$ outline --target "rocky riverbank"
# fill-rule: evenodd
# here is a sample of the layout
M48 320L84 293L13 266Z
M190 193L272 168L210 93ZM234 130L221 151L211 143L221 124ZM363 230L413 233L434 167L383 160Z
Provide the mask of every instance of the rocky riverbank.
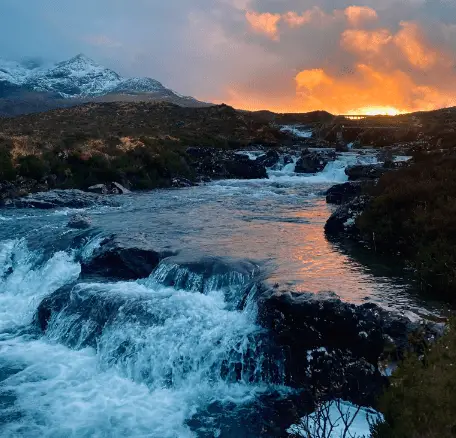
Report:
M333 237L342 236L359 241L376 251L388 254L400 255L403 260L414 272L423 292L431 297L454 302L456 258L453 233L454 225L453 205L455 178L454 174L455 156L447 153L417 155L411 164L384 168L356 168L356 175L370 175L372 179L351 182L331 188L327 194L327 202L339 204L325 225L326 234ZM347 168L347 175L353 175L353 168ZM380 175L379 179L373 178Z

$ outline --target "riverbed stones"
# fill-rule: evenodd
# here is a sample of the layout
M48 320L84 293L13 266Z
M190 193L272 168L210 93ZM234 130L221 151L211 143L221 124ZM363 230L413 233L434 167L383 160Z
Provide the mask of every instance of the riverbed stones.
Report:
M101 194L106 194L108 193L108 189L106 185L104 184L98 184L91 186L87 189L89 192Z
M361 403L373 401L372 396L379 393L386 381L379 372L379 362L386 357L395 360L399 358L409 349L413 348L409 340L413 335L423 332L423 326L395 313L389 312L372 303L357 305L343 302L336 294L329 292L316 294L286 292L271 290L263 294L259 301L259 320L262 325L270 330L273 342L284 351L285 357L287 384L298 387L309 385L313 388L329 395L342 396L346 399Z
M359 165L349 166L345 169L345 173L348 177L350 181L367 180L371 180L379 178L392 169L385 168L382 164L373 164L371 165Z
M148 237L141 234L132 234L123 236L115 235L108 237L101 243L100 247L95 250L91 259L83 262L81 267L83 276L100 276L115 279L130 280L148 277L161 260L176 253L168 250L156 250Z
M92 223L92 221L90 217L86 215L80 214L74 214L70 219L67 225L67 227L75 229L86 229L91 227Z
M85 208L95 206L107 205L108 206L115 206L118 204L107 197L98 194L85 192L77 189L63 190L56 189L51 191L35 193L21 198L11 200L9 206L19 208L27 208L50 209L66 207L67 208Z
M355 181L335 185L328 189L326 193L326 202L330 204L335 204L339 205L347 202L360 195L362 191L362 186L361 182Z
M305 149L301 154L300 158L297 160L295 170L296 173L308 173L308 174L321 172L327 166L328 162L332 161L336 158L334 154L330 152L314 151L310 151L309 149Z
M325 224L325 232L329 235L340 235L344 234L355 237L354 236L358 235L359 231L356 225L356 221L365 209L370 201L370 196L362 195L354 198L348 202L339 206L330 217Z
M256 163L260 165L262 165L268 168L270 168L274 166L279 162L280 158L280 154L275 150L269 150L267 153L257 158Z

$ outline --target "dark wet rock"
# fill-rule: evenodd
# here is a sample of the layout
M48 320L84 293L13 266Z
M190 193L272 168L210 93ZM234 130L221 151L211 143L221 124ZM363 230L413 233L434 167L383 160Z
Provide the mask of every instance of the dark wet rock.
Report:
M379 370L379 362L385 359L398 360L405 352L414 348L410 341L412 335L421 333L427 329L423 324L415 323L404 317L384 310L374 304L356 305L342 302L337 295L330 293L313 294L305 293L286 293L270 291L259 299L259 322L270 331L274 342L283 349L285 356L287 383L293 386L300 387L310 384L312 388L326 394L352 400L363 404L372 401L386 383Z
M52 177L56 175L52 175L45 180L41 181L19 177L14 181L4 181L0 182L0 207L14 206L14 200L20 197L24 197L31 193L46 191L53 186ZM49 179L52 185L48 184Z
M315 151L310 151L309 149L305 149L302 153L296 164L295 172L300 173L314 173L321 172L326 166L328 162L332 161L336 158L335 154L327 152Z
M189 180L185 178L180 177L178 178L173 178L172 183L172 187L178 188L182 188L194 186L194 183L193 183Z
M170 286L180 289L189 290L197 292L206 293L212 290L225 290L226 300L232 307L238 307L241 303L245 296L245 289L253 282L258 280L261 274L259 265L251 261L243 259L235 259L228 257L220 257L199 255L191 253L179 253L181 254L164 259L157 268L154 273L154 279L166 286Z
M101 194L105 195L108 194L125 194L132 193L128 189L119 183L117 182L113 182L109 183L103 184L98 184L91 186L87 189L89 192Z
M80 229L86 229L91 227L92 223L91 218L88 216L80 214L76 214L71 217L67 225L69 228Z
M350 181L377 179L389 171L391 169L384 168L382 165L376 164L372 165L359 165L349 166L345 169L345 173L349 178Z
M106 185L104 184L98 184L91 186L86 189L90 192L100 194L106 194L108 193L108 189Z
M125 322L129 321L142 324L146 327L156 324L162 324L167 317L151 312L144 304L144 297L133 297L126 294L119 294L111 291L106 285L93 283L89 284L81 283L64 286L42 300L38 307L35 317L35 324L44 332L52 329L52 325L59 327L55 332L61 342L72 348L83 348L89 346L96 347L98 339L107 325L114 323L121 309ZM53 318L60 313L61 318L53 322ZM65 320L71 320L71 324L65 324Z
M364 211L370 201L370 196L361 195L344 204L340 205L334 212L327 221L325 225L325 232L329 235L333 235L344 234L353 236L357 235L359 231L356 225L356 220L360 214Z
M338 153L345 152L349 152L349 150L348 146L344 143L338 143L335 148L336 152L340 152Z
M267 174L265 166L259 163L255 160L250 160L248 156L244 154L240 154L229 150L209 148L192 148L187 148L187 154L189 157L189 163L195 172L197 180L207 180L232 178L235 179L252 179L267 178Z
M280 157L279 153L275 150L270 150L264 155L262 155L256 159L257 164L262 165L268 168L275 166L279 161Z
M85 208L95 206L100 206L104 205L111 206L116 206L117 204L108 198L97 194L84 192L80 190L73 189L69 190L54 190L46 192L41 192L29 195L25 197L12 200L10 206L18 208L29 208L50 209L63 207L72 208Z
M284 155L283 157L283 161L284 165L285 165L293 163L293 159L292 156L288 155Z
M224 166L229 176L229 177L241 179L259 179L268 178L265 166L259 164L254 161L250 160L247 161L231 160L228 161L224 162Z
M148 277L162 259L175 254L173 251L163 251L154 249L153 245L149 239L142 235L129 235L125 236L112 236L103 241L99 248L95 250L91 260L82 262L82 275L99 276L111 278L129 280Z
M112 182L111 185L112 185L111 192L114 194L127 194L131 193L131 191L119 183L117 182Z
M347 202L356 197L360 195L362 191L362 183L355 181L357 182L349 182L335 185L326 191L326 202L332 204L337 204L339 205Z
M274 392L257 396L254 401L239 404L231 401L222 402L216 401L194 415L191 419L186 424L202 438L212 438L216 436L220 438L284 438L289 436L286 432L290 425L298 423L303 416L311 413L314 409L313 396L307 391L302 391L297 394L288 394L285 399L279 392Z

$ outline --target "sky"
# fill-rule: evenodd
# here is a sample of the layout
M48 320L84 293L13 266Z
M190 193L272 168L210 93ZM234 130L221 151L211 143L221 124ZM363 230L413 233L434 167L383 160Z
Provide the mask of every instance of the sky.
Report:
M126 76L150 76L179 92L206 101L229 104L244 109L268 109L281 112L301 112L322 109L335 113L390 113L420 110L456 105L456 0L125 0L0 0L0 57L10 59L39 58L47 62L64 60L81 52Z

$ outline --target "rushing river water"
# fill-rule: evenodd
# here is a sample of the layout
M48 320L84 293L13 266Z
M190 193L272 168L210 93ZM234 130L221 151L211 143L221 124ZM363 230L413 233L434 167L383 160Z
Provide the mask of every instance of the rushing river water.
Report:
M234 276L224 288L206 288L204 293L161 285L160 267L146 279L128 282L87 282L74 286L67 306L51 320L44 336L32 321L42 299L63 286L76 283L81 269L78 259L88 259L103 237L114 233L126 236L142 233L159 249L177 250L196 260L202 255L249 259L268 273L268 281L284 289L316 292L332 290L345 300L359 303L368 300L402 311L421 309L410 285L390 266L362 251L354 257L324 238L323 226L331 211L322 194L332 184L345 181L344 169L347 164L376 161L373 155L358 155L354 152L342 155L318 175L306 176L294 174L294 163L269 172L270 179L249 181L227 180L187 189L154 191L117 197L121 207L98 207L84 210L93 218L93 228L80 239L75 239L81 232L67 228L68 217L75 211L0 210L0 433L1 437L213 437L248 437L252 419L242 409L253 412L260 407L255 403L267 394L278 393L285 397L291 392L276 379L273 386L260 371L262 362L261 337L264 330L256 324L256 303L250 302L242 311L236 310L237 291L244 279ZM247 361L251 365L233 378L230 373L231 365ZM115 309L101 328L97 323L97 314Z

